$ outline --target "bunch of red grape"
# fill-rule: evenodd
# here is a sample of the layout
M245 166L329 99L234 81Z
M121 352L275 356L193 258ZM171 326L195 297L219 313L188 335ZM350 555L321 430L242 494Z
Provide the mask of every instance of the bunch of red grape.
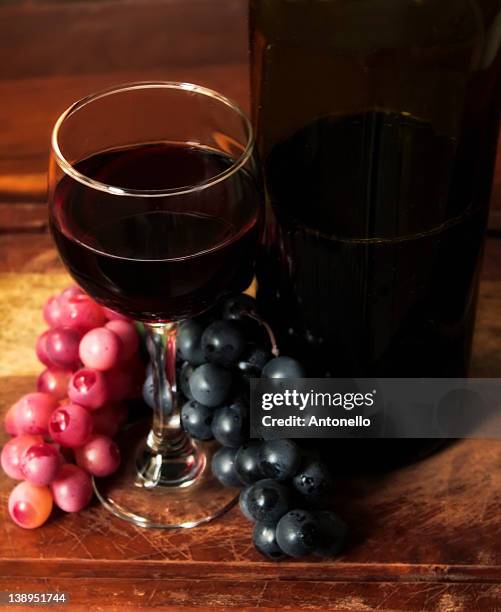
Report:
M73 286L48 299L42 312L49 327L36 341L36 352L39 360L46 368L37 379L37 392L26 394L8 410L5 420L6 430L12 437L1 450L1 465L7 476L21 481L11 492L8 503L9 515L19 526L29 529L40 526L48 519L54 504L65 512L76 512L88 505L93 493L91 475L102 477L112 474L120 465L120 452L113 439L127 419L127 408L123 401L139 394L144 376L144 368L139 357L139 335L133 322L120 315L100 306L79 288Z
M277 352L273 335L269 327L260 319L254 299L244 294L229 298L209 315L190 320L181 325L178 336L179 371L180 387L186 400L181 410L181 422L192 437L202 440L214 439L222 445L212 459L212 471L223 485L241 488L240 507L244 515L254 523L253 540L257 549L268 558L277 559L287 556L297 557L314 553L324 556L333 556L342 549L347 526L335 513L324 509L332 484L328 468L316 454L288 439L249 440L249 378L291 379L305 376L304 368L296 360L286 356L274 356ZM151 403L151 373L144 384L143 397L147 403Z

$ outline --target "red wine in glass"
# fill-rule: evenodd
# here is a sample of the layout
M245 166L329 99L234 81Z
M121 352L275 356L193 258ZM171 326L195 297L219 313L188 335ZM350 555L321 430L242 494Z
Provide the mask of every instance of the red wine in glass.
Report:
M97 497L112 514L137 526L156 528L192 528L212 520L228 510L236 502L238 490L225 487L212 475L211 462L217 446L197 443L182 427L180 413L185 398L178 391L176 338L180 322L210 309L224 295L246 289L252 281L264 199L252 127L239 105L217 92L192 83L164 82L131 83L101 91L75 102L59 117L52 133L49 172L49 201L50 223L56 246L70 274L88 294L102 304L143 323L145 344L150 358L153 387L153 417L125 428L118 440L124 460L115 475L93 482Z
M172 321L192 316L210 307L224 294L244 290L251 281L253 273L253 254L259 235L259 195L254 178L242 168L209 189L204 189L204 183L228 171L234 162L230 156L201 146L176 143L158 143L125 148L118 148L95 154L75 164L75 169L85 176L105 184L117 186L117 195L89 189L66 174L55 187L51 220L51 229L60 255L73 276L84 289L104 305L128 314L131 318L150 321ZM175 197L130 197L130 190L164 191L171 189L180 191L186 185L187 193ZM120 197L120 189L127 190L128 197ZM200 185L199 190L188 190L189 185Z

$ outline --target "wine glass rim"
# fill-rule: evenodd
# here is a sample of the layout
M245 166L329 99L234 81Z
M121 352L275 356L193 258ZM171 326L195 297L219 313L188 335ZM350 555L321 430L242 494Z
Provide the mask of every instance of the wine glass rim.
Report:
M188 194L209 188L235 174L246 164L253 153L255 142L254 133L251 122L238 103L214 90L204 86L188 82L176 81L138 81L110 87L88 95L71 104L58 118L52 131L51 140L52 150L59 166L63 172L77 181L87 186L113 195L135 197L163 197ZM77 170L72 162L65 157L60 148L58 138L59 132L66 119L86 105L108 96L123 92L131 91L138 89L174 89L188 91L214 99L236 112L241 118L245 127L247 140L242 152L227 169L206 180L193 185L162 189L133 189L116 186L96 180Z

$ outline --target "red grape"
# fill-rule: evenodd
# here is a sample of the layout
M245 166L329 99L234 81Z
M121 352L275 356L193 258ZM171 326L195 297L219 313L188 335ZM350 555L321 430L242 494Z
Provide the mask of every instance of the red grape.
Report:
M86 444L75 451L75 455L77 464L91 474L98 477L105 477L110 475L116 471L120 464L120 454L118 446L111 438L102 435L98 435L92 437Z
M103 327L98 327L87 332L82 339L80 343L79 353L81 361L88 367L103 371L111 369L117 362L122 348L120 338L112 331Z
M28 529L32 529L41 526L48 518L52 510L53 500L51 492L49 488L45 486L38 486L28 482L20 482L12 491L9 496L8 505L9 514L14 522L21 527Z
M5 473L11 478L18 480L24 479L24 476L21 470L22 458L26 450L33 445L43 443L43 438L39 435L30 435L24 434L11 439L3 447L0 457L1 466Z
M81 467L71 464L64 464L60 468L55 480L51 483L51 488L55 503L58 507L67 512L77 512L87 506L92 496L93 491L90 477Z
M51 369L45 369L39 376L37 382L37 390L41 392L53 395L55 398L60 400L66 397L69 381L72 374L71 370Z
M73 448L80 446L86 443L92 433L93 421L90 413L84 407L71 403L60 407L52 413L49 423L49 431L51 436L54 441L63 446Z
M113 320L106 323L105 327L115 333L121 341L120 361L127 361L133 357L137 351L139 344L139 337L134 323L128 321L116 319L118 320Z
M47 324L52 328L57 327L61 325L61 312L62 314L60 299L59 301L59 296L53 296L48 298L43 307L43 316Z
M87 295L83 293L79 293L66 298L62 304L61 323L66 326L74 329L78 329L83 333L91 329L104 325L106 318L102 308Z
M82 368L73 374L68 386L68 395L71 401L93 410L104 406L108 400L109 393L107 380L102 372L88 368Z
M63 302L74 296L86 293L78 286L76 285L71 285L62 291L59 296L59 301Z
M125 423L127 419L127 409L125 405L120 403L115 404L110 404L93 412L92 414L94 426L92 431L96 434L101 434L110 437L114 437Z
M18 435L19 431L17 420L17 402L11 406L8 410L5 417L5 429L8 434L14 436Z
M56 447L43 441L42 443L31 445L24 453L21 460L21 471L24 477L33 484L40 485L48 485L53 481L57 474L60 466L62 462L62 458Z
M54 364L49 357L47 353L47 348L46 343L48 334L50 330L47 330L41 334L37 339L35 348L37 357L40 362L47 367L54 367Z
M114 320L118 320L131 321L127 316L112 310L106 307L103 307L103 310L107 319L110 321Z
M15 410L15 418L19 432L29 434L47 434L48 430L48 423L52 413L58 405L57 399L51 395L46 393L35 392L25 395L17 402L17 406Z
M63 369L72 369L79 366L79 346L81 335L77 330L66 327L58 327L49 331L46 338L46 349L48 357L56 367Z

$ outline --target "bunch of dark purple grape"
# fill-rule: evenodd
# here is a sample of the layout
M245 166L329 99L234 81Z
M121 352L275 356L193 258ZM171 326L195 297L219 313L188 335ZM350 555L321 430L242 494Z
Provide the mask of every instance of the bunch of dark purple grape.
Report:
M181 412L182 427L195 439L208 440L215 438L222 446L213 456L212 471L224 486L241 488L240 507L244 515L254 523L253 540L257 549L272 560L288 556L296 557L315 553L325 556L335 555L342 549L347 526L331 511L321 509L331 489L331 478L327 468L317 455L305 450L290 439L249 440L249 379L260 377L284 379L306 376L303 367L291 357L279 356L272 331L259 317L254 298L244 294L227 299L221 307L202 317L184 322L180 327L178 335L178 376L181 392L185 399ZM151 379L147 378L144 389L146 403L151 403Z

